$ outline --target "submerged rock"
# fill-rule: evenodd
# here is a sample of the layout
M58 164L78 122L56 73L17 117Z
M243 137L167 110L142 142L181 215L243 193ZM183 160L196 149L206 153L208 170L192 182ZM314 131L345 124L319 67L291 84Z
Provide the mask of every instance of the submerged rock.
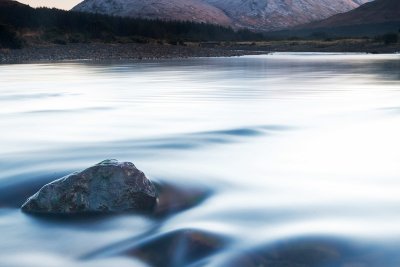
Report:
M41 188L38 192L29 198L22 206L22 211L33 213L63 214L90 213L111 213L135 211L136 212L149 212L154 210L157 202L157 196L156 189L152 182L146 177L144 173L136 168L133 163L127 162L119 162L116 160L106 160L80 172L73 173L50 183Z
M199 266L196 263L205 259L223 249L230 241L227 237L215 233L194 229L181 229L154 236L127 249L121 253L116 254L137 258L152 266L174 267L181 266Z
M188 185L186 184L184 185L176 183L158 183L156 184L158 195L158 202L154 214L157 217L161 217L168 216L175 213L185 210L189 209L199 204L206 199L211 195L212 191L211 189L203 185L198 184L194 185L192 184Z
M331 237L317 237L313 237L283 240L279 242L270 244L263 246L248 249L240 253L236 253L232 258L225 263L218 265L224 267L257 267L261 266L276 267L306 267L359 266L367 267L368 266L383 266L381 265L368 265L357 263L355 256L359 257L362 253L358 247L350 241L346 240L341 240Z

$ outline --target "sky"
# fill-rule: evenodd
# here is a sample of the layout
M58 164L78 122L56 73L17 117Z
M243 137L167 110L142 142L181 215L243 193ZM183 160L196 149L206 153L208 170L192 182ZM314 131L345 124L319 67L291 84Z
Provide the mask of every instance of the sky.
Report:
M33 7L44 7L42 6L49 7L53 7L61 9L69 10L70 9L74 6L80 2L84 1L82 0L17 0L22 3L27 4Z

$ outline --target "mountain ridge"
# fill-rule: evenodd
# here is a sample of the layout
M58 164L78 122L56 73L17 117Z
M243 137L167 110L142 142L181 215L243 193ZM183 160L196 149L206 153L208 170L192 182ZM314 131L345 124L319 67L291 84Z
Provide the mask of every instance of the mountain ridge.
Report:
M86 0L76 6L71 10L76 11L81 11L93 13L97 13L127 17L151 19L175 20L186 21L193 21L203 23L209 23L218 24L223 26L227 26L231 24L231 19L225 15L224 11L198 0L104 0Z
M255 30L274 30L293 27L293 26L303 24L312 21L320 20L336 14L348 11L357 7L361 4L371 0L338 0L334 1L328 0L301 0L297 1L289 0L271 0L267 1L257 0L203 0L223 10L234 22L236 27L243 28L249 28Z
M375 0L375 1L364 4L359 7L348 12L338 14L323 20L297 26L287 30L272 32L270 33L270 37L297 37L302 38L307 37L311 37L316 35L328 37L376 37L391 33L392 34L397 34L400 30L400 0Z
M400 21L400 0L376 0L372 2L366 3L355 9L345 13L335 15L324 20L306 25L303 26L303 28L313 28L336 27L354 25L366 24L379 23L383 23L395 21Z
M238 29L244 28L259 31L269 31L289 28L298 25L327 18L333 15L351 10L371 0L337 0L335 1L327 0L254 0L149 0L85 0L71 10L77 11L122 16L152 19L175 20L187 20L196 22L217 24Z

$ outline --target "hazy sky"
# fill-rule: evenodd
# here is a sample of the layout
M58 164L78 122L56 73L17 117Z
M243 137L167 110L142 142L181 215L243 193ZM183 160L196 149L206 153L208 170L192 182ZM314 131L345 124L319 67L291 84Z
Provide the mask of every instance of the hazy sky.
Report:
M45 6L46 7L56 7L56 8L69 10L70 9L77 4L84 0L19 0L19 2L27 4L33 7Z

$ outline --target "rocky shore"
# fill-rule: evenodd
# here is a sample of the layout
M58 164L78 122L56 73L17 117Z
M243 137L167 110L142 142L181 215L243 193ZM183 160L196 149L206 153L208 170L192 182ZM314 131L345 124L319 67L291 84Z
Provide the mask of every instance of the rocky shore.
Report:
M171 45L145 44L130 43L128 44L116 44L91 43L87 44L48 45L32 46L21 49L11 50L0 50L0 64L24 63L45 62L52 62L70 60L89 60L94 61L117 60L138 60L161 59L183 58L194 57L222 57L239 56L247 54L259 54L262 52L252 51L241 51L234 48L212 48L193 46Z
M226 57L248 55L266 54L274 52L348 52L371 53L400 53L400 43L387 45L381 43L364 40L328 40L324 41L306 40L277 41L259 42L241 42L231 43L227 42L193 43L189 43L184 45L127 43L123 44L117 43L97 43L67 44L63 45L51 44L31 45L22 49L0 49L0 64L30 63L45 62L52 62L72 60L88 60L92 61L137 60L168 59L199 57Z

